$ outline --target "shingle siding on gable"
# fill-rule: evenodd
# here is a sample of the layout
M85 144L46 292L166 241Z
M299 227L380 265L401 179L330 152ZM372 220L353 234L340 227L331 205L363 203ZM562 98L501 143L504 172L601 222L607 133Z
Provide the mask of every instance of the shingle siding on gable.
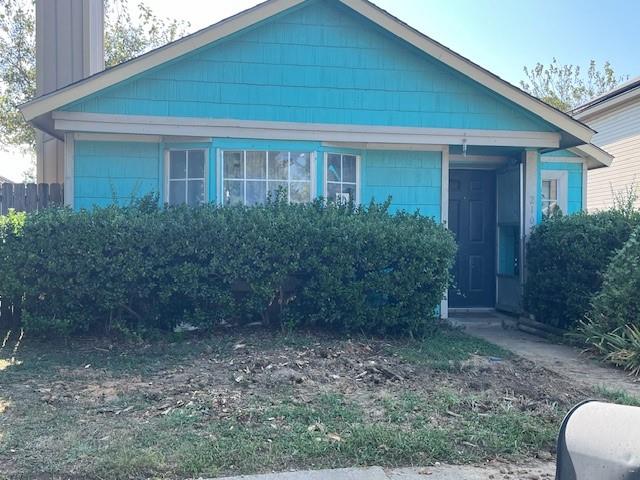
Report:
M67 107L70 111L127 114L342 124L388 125L395 126L542 131L553 131L549 124L390 35L348 9L330 0L316 0L166 66Z

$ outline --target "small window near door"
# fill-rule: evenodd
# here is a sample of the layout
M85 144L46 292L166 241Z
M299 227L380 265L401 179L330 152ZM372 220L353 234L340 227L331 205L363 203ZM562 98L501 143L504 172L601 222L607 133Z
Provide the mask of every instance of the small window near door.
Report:
M555 211L556 208L559 208L558 203L558 179L551 179L547 180L542 180L542 209L543 215L548 216Z
M167 186L166 197L168 205L175 205L186 204L192 206L200 205L206 202L206 150L200 149L191 149L189 150L169 150L167 161Z
M333 201L341 203L359 202L359 157L355 155L349 154L327 153L325 159L325 196L328 201Z
M548 170L542 172L541 193L541 209L543 217L547 217L558 211L565 213L567 212L568 180L566 171L556 171Z

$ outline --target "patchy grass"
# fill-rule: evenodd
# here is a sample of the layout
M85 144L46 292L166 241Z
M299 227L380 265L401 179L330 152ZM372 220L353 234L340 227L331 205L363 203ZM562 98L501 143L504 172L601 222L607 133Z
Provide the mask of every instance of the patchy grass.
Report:
M251 473L298 468L324 468L360 465L400 466L440 462L467 463L497 458L523 460L542 450L552 451L561 417L571 405L593 393L580 391L565 379L518 358L486 342L468 337L460 331L446 331L422 341L393 339L389 340L302 333L289 335L250 330L200 339L187 336L153 344L121 345L85 340L62 345L43 344L25 338L0 376L0 477L95 478L188 477Z
M460 369L463 362L468 361L471 355L477 355L487 357L497 361L511 357L511 353L498 346L479 338L470 336L458 330L440 331L430 337L420 340L408 342L400 346L394 345L391 350L407 361L425 365L435 369L450 370Z
M612 389L603 385L596 387L596 394L603 399L615 403L619 404L632 406L636 406L640 407L640 398L636 396L630 394L622 390L616 389Z

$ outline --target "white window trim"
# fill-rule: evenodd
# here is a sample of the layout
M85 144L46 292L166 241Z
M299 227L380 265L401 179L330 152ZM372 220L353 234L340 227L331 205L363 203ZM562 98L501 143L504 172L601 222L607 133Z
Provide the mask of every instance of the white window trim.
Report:
M361 200L361 155L350 153L344 153L333 151L327 151L324 153L323 180L323 197L328 201L328 157L330 154L339 155L348 155L356 157L356 193L355 204L360 206ZM345 183L343 182L331 182L334 183Z
M169 204L170 194L170 152L175 151L204 151L204 203L209 203L209 149L201 147L197 148L186 148L172 147L170 148L166 148L164 152L164 181L163 204ZM186 180L188 181L189 177L187 176ZM188 170L185 174L188 175Z
M542 170L541 175L541 188L542 186L542 182L556 180L557 182L557 205L565 216L568 212L568 172L564 170ZM542 203L542 188L540 193L541 203L541 208L543 208Z
M282 152L286 151L289 155L289 160L291 152L308 153L310 161L310 203L317 197L317 190L316 186L317 182L316 167L317 156L315 151L309 151L302 149L244 148L239 147L237 148L217 148L217 170L216 168L218 188L216 198L219 205L225 205L224 192L224 153L229 151L234 152L242 152L245 165L245 175L243 180L245 184L244 193L244 200L243 204L246 205L246 152L265 152L267 156L267 163L269 152ZM293 182L303 182L290 179L290 168L288 168L286 184L289 185ZM249 179L249 181L262 181L262 179ZM290 201L290 189L288 189L288 201ZM268 178L264 178L264 183L269 182ZM268 165L267 167L267 177L268 175ZM242 180L240 179L230 179L233 180Z

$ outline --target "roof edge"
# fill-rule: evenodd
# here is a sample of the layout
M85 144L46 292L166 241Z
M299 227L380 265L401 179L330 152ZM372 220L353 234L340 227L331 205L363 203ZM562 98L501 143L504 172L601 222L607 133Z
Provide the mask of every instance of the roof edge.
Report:
M19 107L25 119L30 122L39 117L78 100L203 47L303 3L309 0L269 0L183 38L104 71L23 104ZM343 4L389 32L450 67L585 143L589 143L595 131L580 121L534 97L420 32L374 4L367 0L338 0Z
M585 159L587 164L588 170L605 167L609 167L613 161L614 156L594 144L590 143L567 149L571 152Z
M35 98L18 106L26 121L30 122L36 118L78 100L153 68L190 53L202 47L219 40L285 11L302 3L307 0L267 0L257 5L179 39L85 78L61 88Z
M573 109L572 114L577 117L585 117L614 106L624 101L629 100L637 95L640 95L640 77L637 77L624 83L605 93L600 95ZM592 110L597 109L596 112ZM624 96L626 98L620 98Z

